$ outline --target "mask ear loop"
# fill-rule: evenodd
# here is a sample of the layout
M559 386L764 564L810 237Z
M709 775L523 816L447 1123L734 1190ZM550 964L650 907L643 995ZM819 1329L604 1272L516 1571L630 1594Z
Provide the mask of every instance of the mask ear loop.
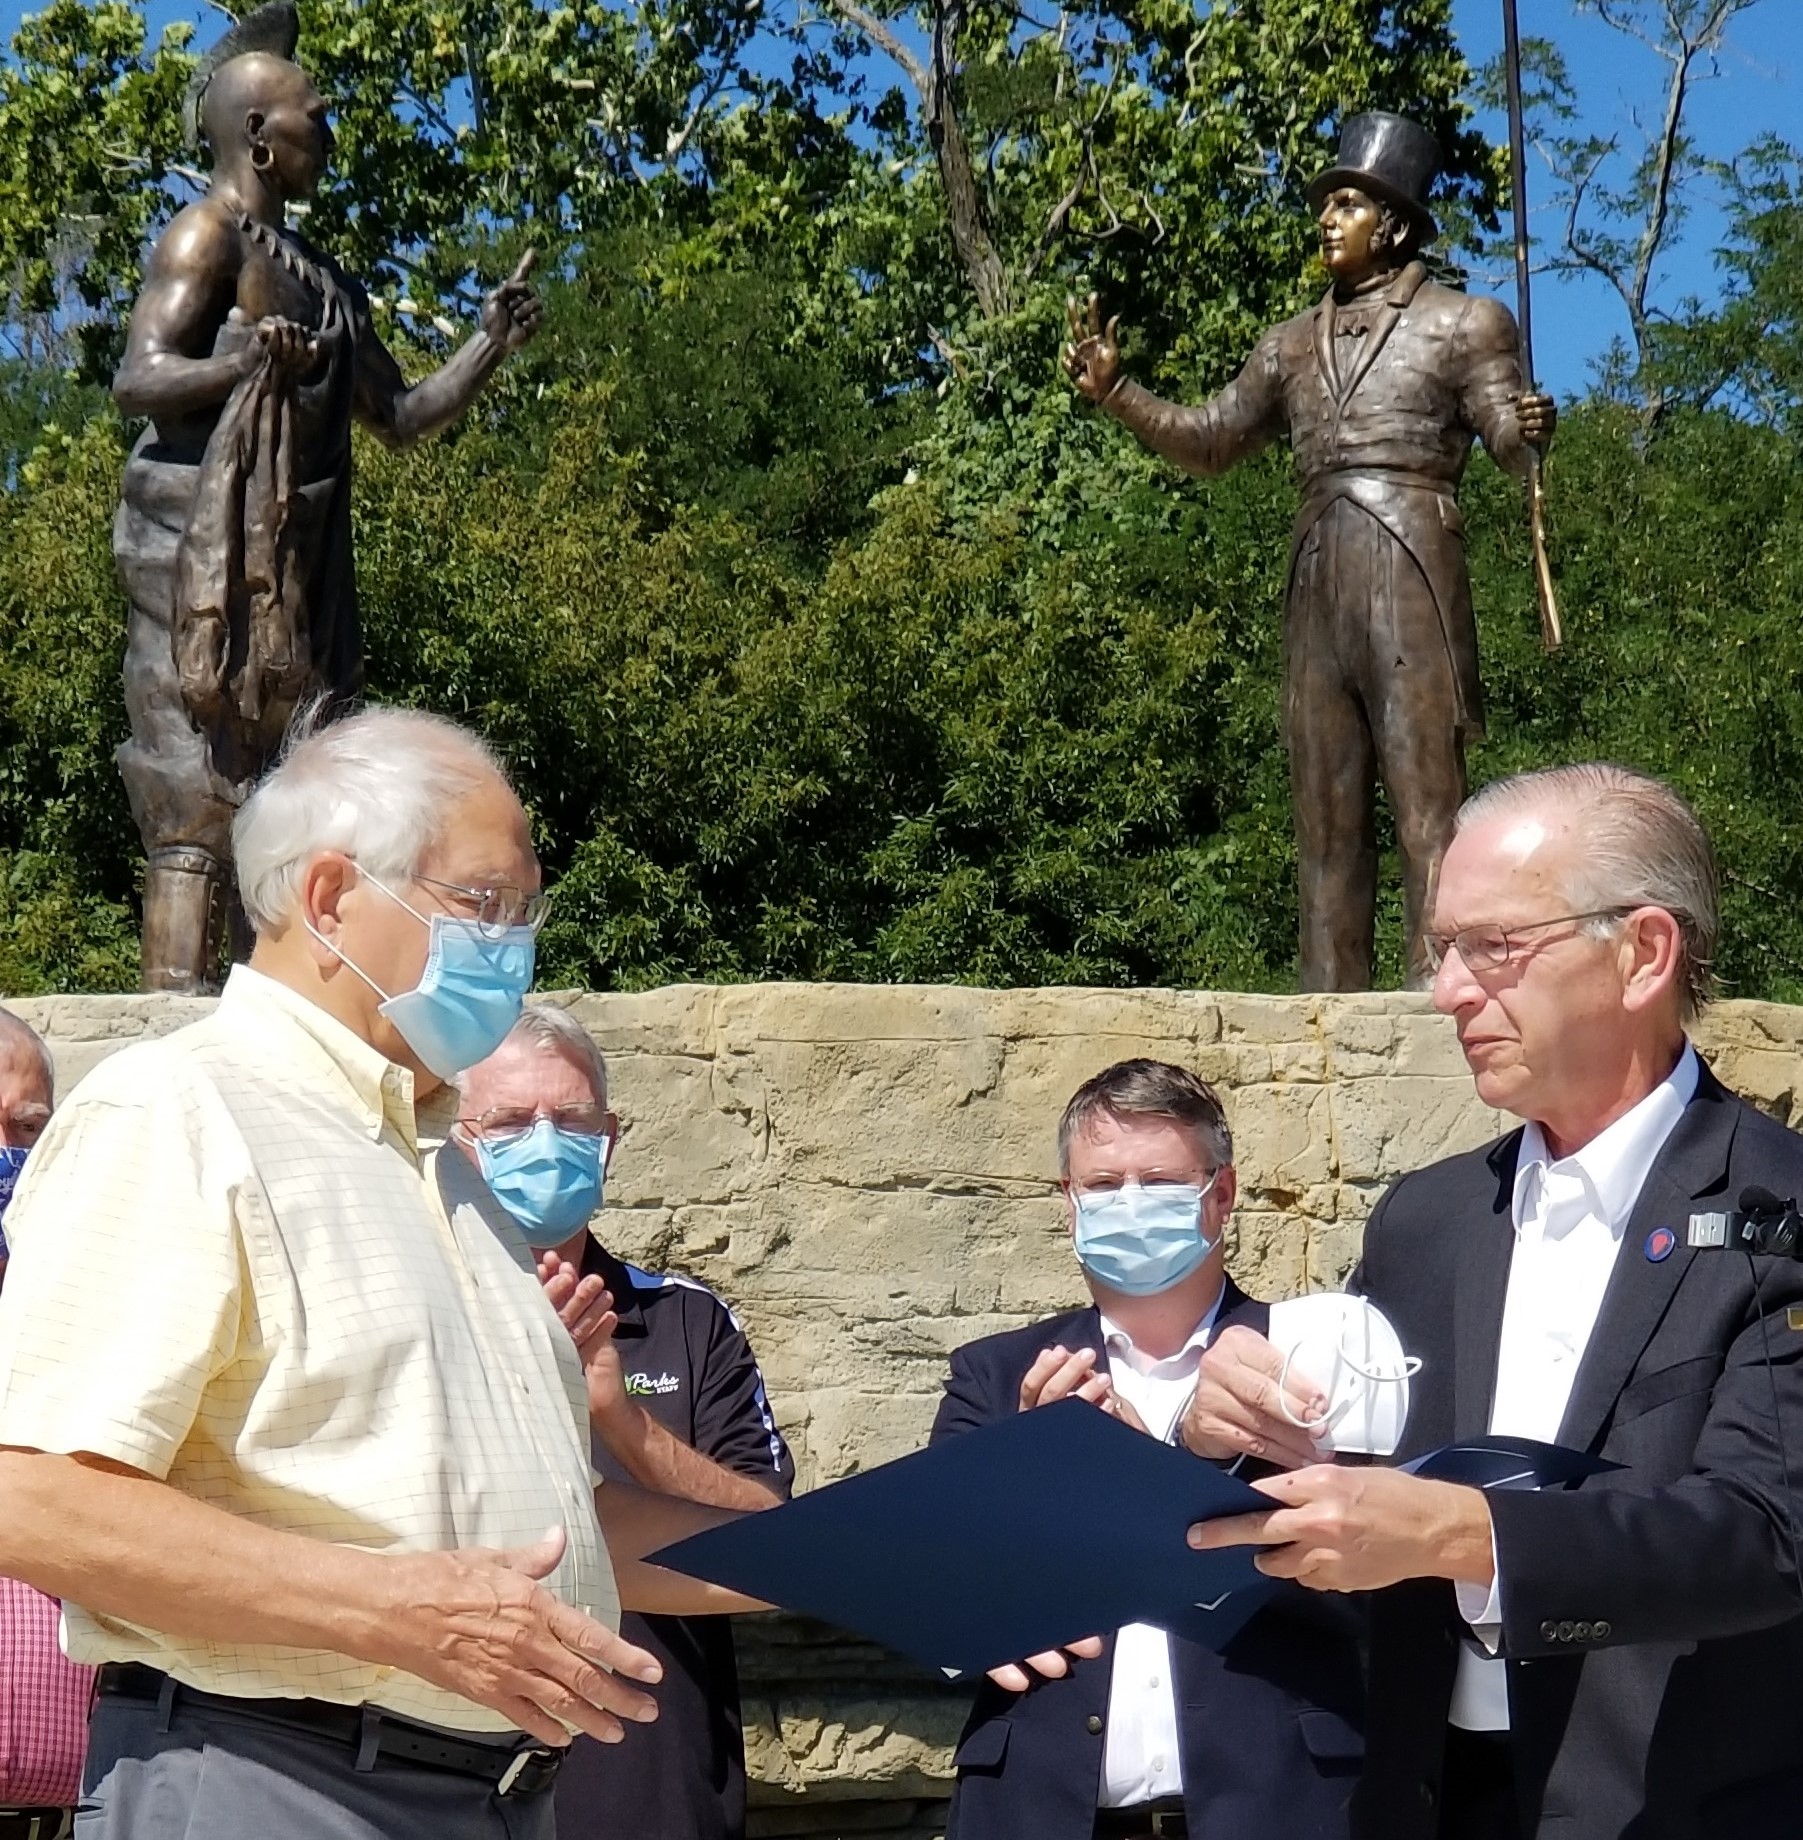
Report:
M1339 1356L1351 1370L1372 1383L1398 1383L1412 1378L1421 1371L1423 1363L1420 1357L1404 1355L1398 1367L1367 1367L1347 1350L1343 1335L1337 1347Z

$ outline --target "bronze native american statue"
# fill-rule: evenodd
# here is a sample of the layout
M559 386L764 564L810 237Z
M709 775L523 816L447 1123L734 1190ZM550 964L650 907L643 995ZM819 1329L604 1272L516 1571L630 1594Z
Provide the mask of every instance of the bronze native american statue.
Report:
M295 8L285 0L246 15L198 65L187 96L188 139L203 140L213 156L209 192L175 216L152 251L113 393L126 414L150 418L127 463L114 533L115 558L131 602L124 681L131 734L118 759L147 854L142 964L145 989L200 992L214 983L223 923L237 912L230 885L230 825L241 800L276 750L298 701L316 694L346 700L361 689L362 655L351 550L350 433L353 418L398 447L440 431L462 414L503 359L537 331L543 307L527 281L532 255L483 302L479 330L436 372L410 388L374 330L365 289L284 225L286 206L313 193L333 151L324 101L292 58L299 34Z
M1464 743L1482 736L1477 644L1456 492L1475 436L1503 467L1520 473L1554 433L1552 398L1523 390L1515 321L1504 305L1434 284L1418 254L1438 233L1424 200L1441 164L1438 145L1425 129L1393 114L1363 113L1345 121L1338 161L1307 187L1333 286L1316 307L1266 333L1237 379L1201 408L1173 406L1121 376L1115 321L1101 329L1093 295L1085 322L1073 304L1065 366L1079 390L1161 455L1197 475L1215 475L1287 434L1303 499L1292 536L1284 632L1284 733L1289 755L1300 874L1300 987L1326 991L1370 988L1376 891L1375 780L1381 772L1393 809L1402 860L1411 983L1427 981L1422 935L1435 875L1466 788Z

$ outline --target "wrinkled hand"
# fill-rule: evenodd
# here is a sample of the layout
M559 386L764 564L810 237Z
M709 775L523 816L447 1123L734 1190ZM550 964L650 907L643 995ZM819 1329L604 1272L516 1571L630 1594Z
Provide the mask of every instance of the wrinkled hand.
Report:
M248 376L266 360L279 372L300 371L313 363L318 353L317 339L309 329L291 320L278 316L267 316L256 322L254 338L246 342L240 356L241 373Z
M1278 1402L1285 1399L1294 1418L1317 1422L1325 1415L1328 1403L1293 1366L1282 1388L1284 1358L1267 1339L1244 1326L1233 1325L1214 1338L1202 1356L1196 1391L1185 1413L1179 1439L1192 1453L1221 1462L1245 1456L1291 1469L1317 1463L1321 1455L1311 1434L1289 1421Z
M536 249L528 248L511 275L483 299L480 320L481 328L491 341L510 354L522 347L539 331L544 315L543 302L528 280L537 259Z
M389 1560L396 1588L381 1625L381 1654L367 1657L407 1671L500 1714L544 1744L562 1747L574 1727L603 1742L617 1742L626 1734L623 1721L645 1722L656 1718L656 1703L626 1681L655 1685L663 1675L659 1661L545 1590L538 1581L552 1573L565 1551L565 1533L557 1527L533 1546L505 1551L482 1549L398 1555Z
M1551 395L1540 392L1524 392L1516 398L1515 410L1522 438L1541 452L1545 451L1553 437L1557 419L1556 403Z
M1034 1682L1034 1678L1061 1679L1069 1674L1073 1658L1097 1658L1103 1650L1103 1638L1096 1636L1074 1641L1061 1648L1033 1655L1016 1664L1005 1664L989 1671L988 1677L999 1687L1008 1692L1025 1693Z
M1343 1592L1377 1590L1413 1577L1446 1577L1488 1587L1494 1574L1489 1510L1481 1490L1433 1481L1384 1468L1317 1465L1266 1479L1253 1485L1279 1504L1270 1511L1228 1517L1191 1527L1188 1544L1199 1551L1253 1544L1278 1548L1256 1558L1257 1568L1271 1578L1292 1579L1310 1589Z
M591 1418L604 1427L632 1408L614 1335L619 1321L611 1295L600 1277L583 1277L575 1265L552 1251L540 1255L537 1270L547 1297L575 1343L584 1372Z
M1091 293L1083 311L1074 298L1067 299L1067 317L1073 341L1064 348L1063 364L1072 382L1088 401L1100 405L1110 396L1120 380L1121 357L1117 336L1119 315L1110 318L1105 328L1101 326L1097 294Z

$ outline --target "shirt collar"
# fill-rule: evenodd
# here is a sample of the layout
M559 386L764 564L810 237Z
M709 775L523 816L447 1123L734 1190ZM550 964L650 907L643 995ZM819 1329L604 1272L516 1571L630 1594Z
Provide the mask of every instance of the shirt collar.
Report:
M361 1116L371 1138L379 1138L385 1125L392 1127L413 1154L418 1155L422 1141L446 1137L455 1118L456 1090L447 1084L424 1101L416 1101L412 1071L392 1062L321 1007L288 986L244 964L233 965L220 1000L220 1013L229 1020L242 1019L244 1028L263 1043L266 1056L278 1066L289 1052L300 1052L338 1085ZM270 1030L280 1031L290 1037L278 1051L271 1051Z
M1512 1198L1513 1223L1519 1232L1537 1189L1552 1178L1564 1177L1582 1182L1590 1210L1614 1232L1620 1232L1637 1199L1649 1169L1697 1091L1700 1063L1688 1040L1670 1075L1625 1114L1570 1156L1554 1161L1539 1122L1530 1121L1525 1128L1517 1161Z
M1225 1299L1227 1286L1224 1281L1213 1303L1179 1350L1162 1359L1152 1360L1138 1350L1128 1332L1102 1311L1098 1311L1104 1343L1111 1353L1119 1353L1129 1358L1140 1371L1179 1364L1206 1348Z

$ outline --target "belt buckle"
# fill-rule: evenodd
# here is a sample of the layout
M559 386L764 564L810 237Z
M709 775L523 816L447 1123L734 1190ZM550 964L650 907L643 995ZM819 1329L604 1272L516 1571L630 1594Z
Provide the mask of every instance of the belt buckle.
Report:
M1153 1811L1151 1815L1151 1833L1154 1840L1175 1840L1179 1836L1186 1834L1185 1814L1175 1811Z
M548 1752L540 1748L530 1748L516 1752L496 1785L496 1795L503 1797L509 1795L516 1787L521 1777L530 1765L548 1756Z

